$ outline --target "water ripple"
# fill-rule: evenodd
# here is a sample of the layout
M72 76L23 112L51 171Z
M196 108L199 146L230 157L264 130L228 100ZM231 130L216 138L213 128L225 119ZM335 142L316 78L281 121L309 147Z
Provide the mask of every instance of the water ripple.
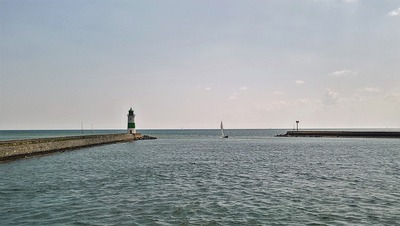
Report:
M0 222L5 225L214 225L393 225L400 223L400 193L398 187L400 183L400 145L397 140L372 140L349 139L345 142L341 139L232 139L228 140L210 139L173 139L119 144L89 148L84 150L0 164Z

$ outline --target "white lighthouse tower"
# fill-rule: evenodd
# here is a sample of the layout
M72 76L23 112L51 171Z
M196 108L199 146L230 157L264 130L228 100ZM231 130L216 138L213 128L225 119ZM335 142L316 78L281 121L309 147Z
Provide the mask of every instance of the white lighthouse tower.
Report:
M128 128L127 130L129 134L134 134L136 133L135 120L135 115L133 110L132 108L132 106L128 112Z

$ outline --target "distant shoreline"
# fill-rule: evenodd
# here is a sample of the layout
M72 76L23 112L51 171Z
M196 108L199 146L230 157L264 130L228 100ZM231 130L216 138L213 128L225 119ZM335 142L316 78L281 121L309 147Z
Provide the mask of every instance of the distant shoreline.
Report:
M395 127L389 128L348 128L342 127L344 128L303 128L302 131L383 131L381 132L388 131L396 131L400 132L400 127L396 128ZM77 131L81 133L82 129L64 129L59 129L0 129L0 131L68 131L75 132ZM141 131L156 130L221 130L218 128L142 128L137 130ZM266 128L225 128L231 130L279 130L296 131L292 128ZM98 131L116 131L114 132L126 131L126 129L105 129L99 128L97 129L84 129L83 132Z

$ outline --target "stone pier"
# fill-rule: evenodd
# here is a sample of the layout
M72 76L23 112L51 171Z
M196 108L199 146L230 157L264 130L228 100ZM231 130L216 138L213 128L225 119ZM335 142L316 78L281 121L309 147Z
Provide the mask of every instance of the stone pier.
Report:
M12 160L36 155L42 155L57 152L81 148L99 145L109 144L123 142L128 142L138 140L142 140L157 139L146 135L142 135L139 133L134 134L118 134L96 135L74 136L65 137L43 138L34 139L18 140L0 141L0 161Z

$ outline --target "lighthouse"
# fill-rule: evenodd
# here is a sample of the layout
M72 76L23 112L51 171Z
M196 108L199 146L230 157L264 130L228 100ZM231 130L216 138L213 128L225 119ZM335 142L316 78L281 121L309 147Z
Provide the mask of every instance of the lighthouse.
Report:
M135 115L133 110L132 108L132 106L128 112L128 128L127 130L129 134L134 134L136 133L135 122Z

